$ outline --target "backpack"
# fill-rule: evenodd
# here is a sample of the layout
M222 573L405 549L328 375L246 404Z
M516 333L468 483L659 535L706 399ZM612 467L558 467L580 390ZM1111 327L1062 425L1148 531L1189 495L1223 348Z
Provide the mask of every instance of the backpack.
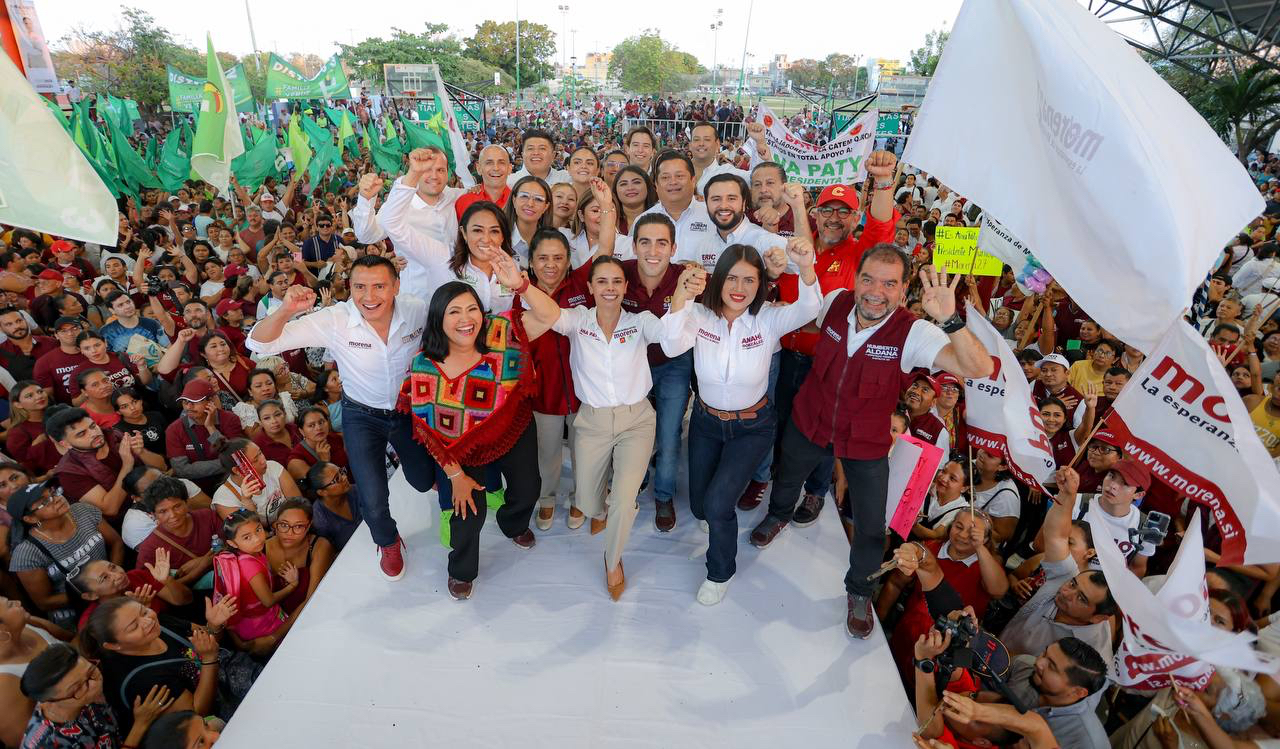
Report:
M213 602L216 604L227 596L239 596L242 583L240 567L236 553L231 551L222 551L215 555L213 561L214 584L213 595Z

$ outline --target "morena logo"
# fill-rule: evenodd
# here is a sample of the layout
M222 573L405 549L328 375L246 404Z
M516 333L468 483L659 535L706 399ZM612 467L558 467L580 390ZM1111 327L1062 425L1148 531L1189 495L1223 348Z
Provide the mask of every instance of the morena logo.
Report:
M772 127L773 119L771 115L766 114L763 118L763 124L767 127Z
M862 129L863 125L861 123L856 126L850 131L850 136L855 136L859 134Z

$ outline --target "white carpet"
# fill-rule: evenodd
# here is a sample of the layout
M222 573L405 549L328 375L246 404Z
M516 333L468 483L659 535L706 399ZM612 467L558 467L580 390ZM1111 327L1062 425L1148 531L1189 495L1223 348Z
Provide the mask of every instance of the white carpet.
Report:
M847 544L829 502L820 522L807 529L788 528L768 550L758 551L745 538L766 507L740 515L741 535L737 572L724 602L708 609L693 598L705 574L706 537L678 499L679 525L670 535L656 532L647 492L624 560L629 585L620 602L612 603L604 587L603 537L565 528L563 507L533 550L523 551L501 536L491 520L485 527L479 577L471 601L455 602L446 594L446 553L438 541L436 496L415 494L398 474L392 482L392 510L409 547L407 575L392 584L378 576L373 545L363 526L345 549L219 741L219 749L402 747L546 747L550 748L729 747L909 747L913 716L879 629L869 641L852 641L844 631Z

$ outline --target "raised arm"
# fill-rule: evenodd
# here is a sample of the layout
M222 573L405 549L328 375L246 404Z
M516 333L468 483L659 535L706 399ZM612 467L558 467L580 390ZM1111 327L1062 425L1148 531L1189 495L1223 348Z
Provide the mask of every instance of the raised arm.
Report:
M410 226L408 213L419 182L432 162L429 152L419 149L411 153L409 171L394 183L383 207L378 213L377 221L395 245L397 252L415 260L427 267L437 266L448 262L451 252L445 244ZM363 186L367 179L371 186L381 187L381 178L374 174L366 174L360 179Z
M992 356L966 325L948 334L949 342L938 353L934 362L935 369L942 369L962 378L985 378L993 372ZM942 326L956 316L955 291L961 276L954 274L949 285L946 272L939 273L931 267L925 267L919 273L923 286L921 301L925 312Z
M1055 498L1050 498L1051 503L1043 524L1044 562L1057 562L1066 559L1069 554L1069 538L1073 513L1080 481L1079 475L1073 468L1065 467L1060 469L1054 474L1060 491Z
M327 333L334 325L332 311L339 308L333 307L293 320L296 314L309 310L314 307L317 296L315 290L300 286L292 286L286 292L281 304L270 314L255 325L246 341L246 347L257 354L273 354L298 348L327 346L329 338Z
M521 298L528 310L528 314L522 318L526 336L530 340L535 340L552 327L560 317L561 309L556 302L530 282L511 256L501 253L493 262L494 275L502 284L515 291Z

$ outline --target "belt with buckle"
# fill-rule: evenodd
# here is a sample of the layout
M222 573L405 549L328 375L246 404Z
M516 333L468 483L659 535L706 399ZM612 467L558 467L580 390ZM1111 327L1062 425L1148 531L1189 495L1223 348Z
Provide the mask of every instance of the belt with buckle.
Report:
M757 403L746 409L734 411L726 411L713 408L709 406L699 398L699 402L704 410L722 421L743 420L751 420L758 417L758 411L764 407L768 401L767 397L762 397Z

